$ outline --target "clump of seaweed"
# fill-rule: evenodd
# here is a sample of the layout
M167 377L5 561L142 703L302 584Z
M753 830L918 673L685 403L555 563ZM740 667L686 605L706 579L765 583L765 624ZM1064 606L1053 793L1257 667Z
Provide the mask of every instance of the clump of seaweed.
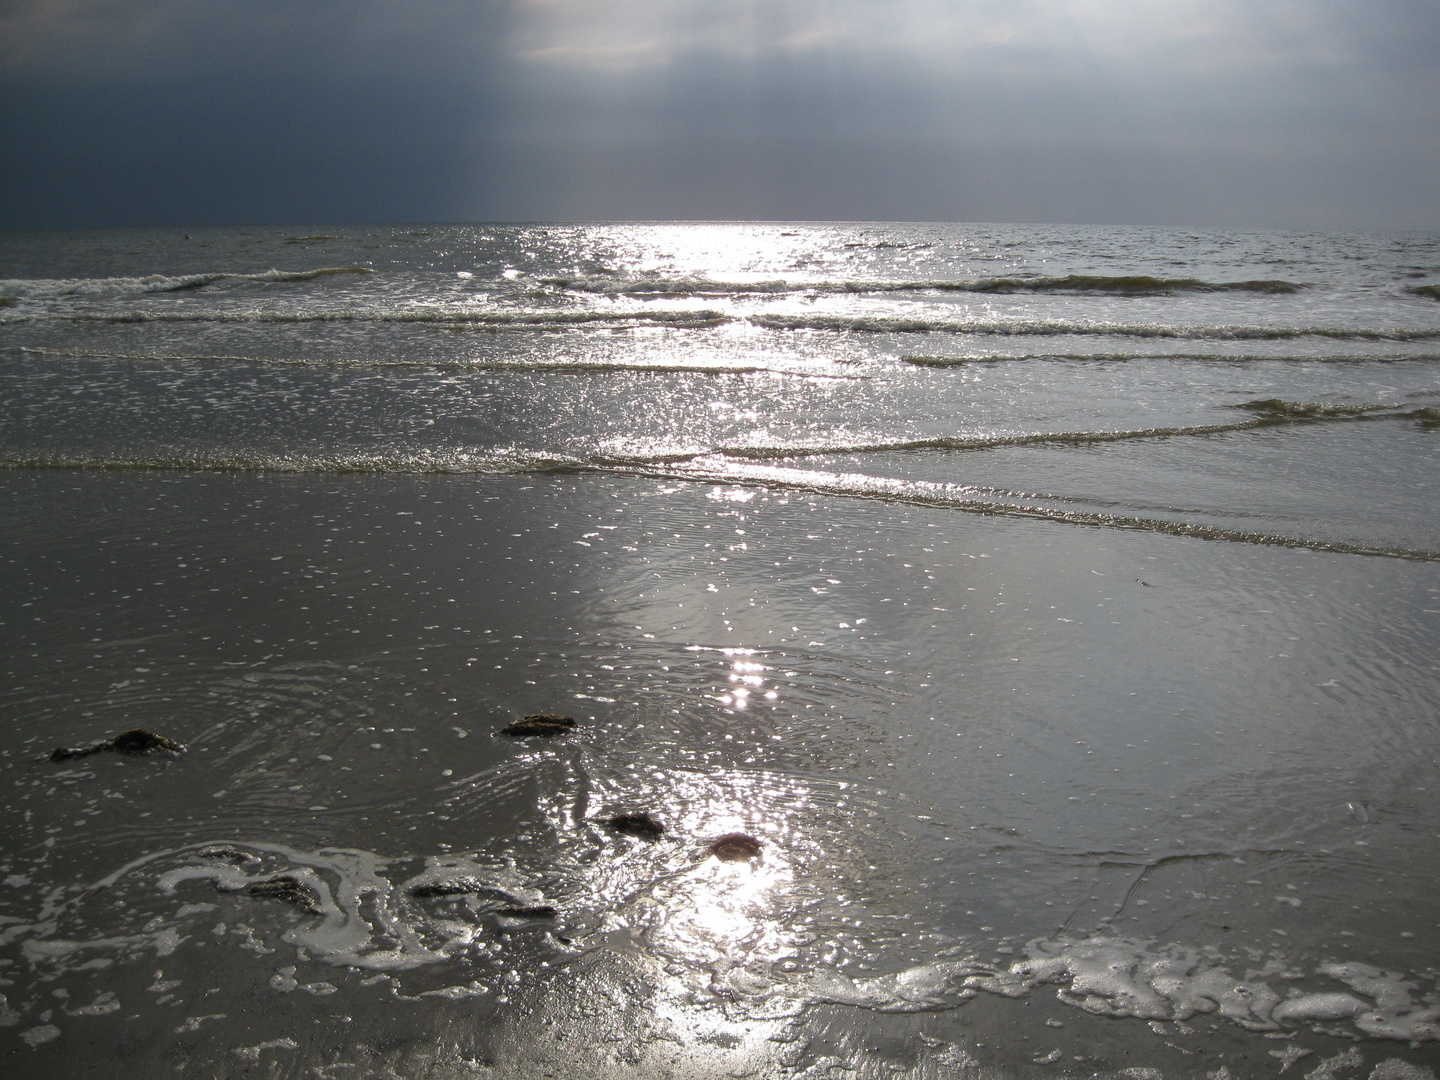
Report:
M84 757L103 752L114 752L130 756L141 756L158 749L177 754L185 751L184 745L170 738L155 734L143 728L135 728L123 732L111 739L85 748L57 747L49 756L52 761L59 762Z
M502 729L502 734L513 737L538 736L547 738L574 728L577 723L572 717L554 714L537 713L525 716Z
M318 898L312 890L292 875L279 875L272 878L252 883L246 890L249 895L259 898L272 899L293 904L309 913L320 914Z
M655 839L661 836L665 830L663 825L648 813L642 812L623 813L611 817L607 823L610 828L622 834L650 839Z
M418 898L443 897L470 894L493 894L502 892L472 877L464 876L419 884L410 889L410 895Z

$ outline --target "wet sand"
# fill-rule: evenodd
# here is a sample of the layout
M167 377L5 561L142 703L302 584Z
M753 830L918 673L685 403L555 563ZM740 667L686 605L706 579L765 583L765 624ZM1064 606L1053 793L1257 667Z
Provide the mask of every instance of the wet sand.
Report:
M1143 1007L1120 990L1081 992L1073 971L1029 986L1011 967L1077 942L1114 941L1126 987L1152 989L1140 969L1185 953L1181 982L1218 969L1284 998L1343 993L1412 1022L1435 995L1437 623L1440 569L1432 564L1060 525L775 490L596 475L485 478L54 472L0 474L10 517L3 536L6 654L0 758L5 1074L15 1076L819 1076L835 1065L857 1076L1214 1076L1308 1076L1437 1067L1436 1042L1365 1036L1353 1015L1257 1025L1201 1010L1178 1021L1173 997ZM48 761L54 746L89 746L139 725L185 744L186 753ZM547 739L506 739L505 725L540 712L574 716L577 727ZM738 831L763 844L763 859L720 863L705 846ZM1398 974L1362 992L1321 969L1345 960ZM287 874L314 891L320 913L248 885ZM666 824L661 838L616 835L608 820L643 808ZM490 891L415 897L415 884L470 873Z

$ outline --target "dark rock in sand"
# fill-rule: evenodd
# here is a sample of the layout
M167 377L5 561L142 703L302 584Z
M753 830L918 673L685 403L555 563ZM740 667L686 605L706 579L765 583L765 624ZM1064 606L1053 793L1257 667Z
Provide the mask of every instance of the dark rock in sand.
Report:
M109 751L132 756L144 755L154 750L162 750L174 753L184 752L185 748L183 744L164 736L157 735L142 728L137 728L123 732L112 739L87 748L56 748L50 755L50 760L58 762Z
M274 899L293 904L310 913L316 914L320 913L318 899L313 891L292 875L280 875L263 881L252 883L246 890L249 895L261 898Z
M618 814L608 821L609 827L622 834L654 839L665 833L663 825L646 812Z
M552 714L530 714L502 729L503 734L514 737L531 736L550 737L576 727L576 722L572 717Z
M710 844L707 851L721 861L739 862L757 858L761 855L761 843L754 837L741 833L732 833L719 837Z
M110 741L111 748L116 752L132 755L144 754L157 749L176 753L183 752L186 747L174 740L149 732L141 727L123 732Z

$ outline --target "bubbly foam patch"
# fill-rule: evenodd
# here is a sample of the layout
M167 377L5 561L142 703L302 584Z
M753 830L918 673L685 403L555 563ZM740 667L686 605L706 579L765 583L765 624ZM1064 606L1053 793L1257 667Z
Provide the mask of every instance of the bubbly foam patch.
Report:
M1094 1016L1178 1023L1206 1015L1254 1032L1281 1033L1298 1030L1413 1043L1440 1040L1440 989L1434 980L1349 959L1325 961L1308 970L1275 957L1239 959L1216 948L1103 936L1032 939L1009 967L984 963L973 951L871 977L855 977L821 965L782 971L768 961L762 932L783 933L784 912L750 911L758 901L741 886L729 900L696 886L709 864L674 878L647 899L598 913L584 910L586 897L549 897L540 876L511 862L451 855L392 860L353 849L300 850L269 843L224 843L164 852L137 860L68 900L53 898L37 921L6 928L26 965L46 977L101 971L115 963L155 963L203 934L276 966L268 985L277 993L334 994L341 988L298 967L313 962L369 974L350 987L373 987L406 999L502 997L527 959L565 959L610 950L647 954L667 969L686 968L685 983L705 996L771 1014L826 1002L893 1014L955 1008L983 993L1017 999L1052 988L1060 1002ZM704 935L690 935L691 949L676 945L689 923L712 928L741 915L755 924L742 953L700 948ZM123 1005L102 989L89 1005L67 1010L70 1016L105 1015ZM255 888L279 877L289 878L310 897L306 903ZM4 1022L19 1027L45 1004L39 998L5 1007ZM421 968L433 972L418 985L406 985Z
M1328 1031L1338 1021L1371 1038L1418 1042L1440 1039L1440 995L1433 981L1423 993L1420 980L1358 962L1324 963L1311 973L1299 972L1277 962L1235 974L1238 965L1215 949L1102 937L1030 941L1026 957L1005 969L987 972L972 962L943 961L879 979L851 980L832 972L811 979L805 988L819 999L892 1011L913 1011L965 999L980 991L1018 998L1052 984L1060 1001L1097 1016L1183 1022L1199 1015L1213 1015L1252 1031L1272 1032L1301 1027ZM1299 989L1296 983L1319 984L1315 989ZM1351 992L1328 988L1339 982ZM1291 987L1278 991L1271 982Z

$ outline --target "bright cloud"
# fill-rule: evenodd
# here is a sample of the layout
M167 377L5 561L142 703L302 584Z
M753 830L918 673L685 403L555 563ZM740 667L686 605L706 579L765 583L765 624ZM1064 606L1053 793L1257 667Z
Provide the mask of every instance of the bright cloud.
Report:
M720 55L745 63L825 52L943 65L998 47L1060 55L1159 60L1154 51L1201 53L1208 62L1245 63L1281 52L1293 58L1298 50L1312 59L1336 54L1336 39L1328 6L1291 0L1260 6L1241 0L839 0L797 0L780 4L765 0L518 0L512 11L511 49L522 59L607 69L672 64L696 52Z

